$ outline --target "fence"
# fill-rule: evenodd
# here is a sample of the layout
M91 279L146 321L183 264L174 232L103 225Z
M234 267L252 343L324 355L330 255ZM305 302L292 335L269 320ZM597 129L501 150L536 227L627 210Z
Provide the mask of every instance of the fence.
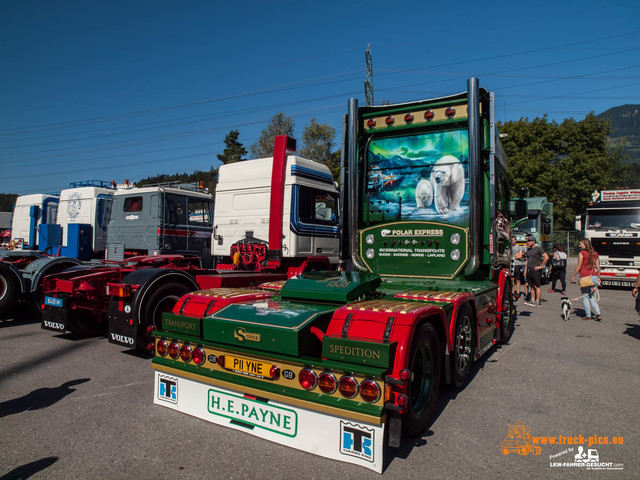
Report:
M563 246L564 251L568 253L568 255L573 256L578 256L578 244L581 239L584 238L584 232L576 230L571 230L569 231L554 231L552 237L553 244L557 243Z

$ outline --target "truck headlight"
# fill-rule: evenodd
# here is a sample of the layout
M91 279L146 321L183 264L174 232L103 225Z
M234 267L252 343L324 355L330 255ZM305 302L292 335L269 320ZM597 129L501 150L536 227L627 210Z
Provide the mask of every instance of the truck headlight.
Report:
M373 259L375 255L374 249L367 249L366 253L366 257L369 259Z
M450 252L450 258L455 261L458 261L461 257L461 253L459 249L455 249Z
M454 233L450 236L450 240L453 245L457 245L460 243L461 239L461 237L459 233Z
M367 244L372 245L374 242L375 238L373 234L367 234L365 240Z

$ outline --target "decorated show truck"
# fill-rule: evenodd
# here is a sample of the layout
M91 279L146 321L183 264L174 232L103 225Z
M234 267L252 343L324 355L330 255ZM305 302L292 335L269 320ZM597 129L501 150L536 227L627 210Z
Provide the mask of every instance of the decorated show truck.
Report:
M504 153L495 127L493 94L479 88L477 79L469 79L467 92L445 97L396 105L358 107L356 100L350 100L345 139L345 184L341 198L344 215L342 250L345 270L334 272L311 272L255 289L207 289L182 296L171 313L163 314L162 330L154 332L155 403L221 425L308 452L382 471L384 445L400 446L402 435L421 435L431 423L441 381L460 386L466 382L472 363L497 343L509 341L515 320L509 268L511 258L508 186Z
M221 166L216 190L214 223L210 206L195 192L164 188L164 202L148 188L124 190L115 196L109 238L120 239L123 245L117 251L137 249L143 255L71 270L45 278L46 305L42 323L43 328L59 332L70 331L85 335L106 334L110 342L126 347L153 350L152 331L161 327L161 313L171 311L179 298L187 292L208 288L249 287L270 281L283 280L307 270L325 270L337 263L339 243L338 192L327 166L293 155L295 140L286 136L276 137L273 157ZM216 269L202 268L199 255L186 256L187 252L199 253L205 245L210 248L213 228L214 255L219 261ZM162 210L165 218L178 220L165 223L156 236L151 216L163 203L168 206ZM152 255L160 242L164 247L161 255ZM138 242L128 240L132 236L139 237ZM304 209L299 206L302 198L305 202Z
M636 189L619 190L605 190L597 191L592 194L592 200L587 207L584 219L584 233L600 256L602 286L634 287L640 268L640 190ZM577 220L576 229L582 230L582 215Z

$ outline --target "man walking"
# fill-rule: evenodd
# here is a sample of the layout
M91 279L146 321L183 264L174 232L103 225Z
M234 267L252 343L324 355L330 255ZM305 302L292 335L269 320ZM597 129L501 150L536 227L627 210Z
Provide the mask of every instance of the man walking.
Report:
M525 269L527 281L529 285L532 298L529 302L524 301L526 305L533 306L539 306L541 303L541 282L542 270L549 260L549 256L540 246L536 245L535 237L529 234L526 238L526 245L527 249L526 254Z
M525 255L526 251L525 247L517 244L516 237L511 236L513 260L513 275L515 290L514 300L518 300L521 294L521 284L524 284L526 294L525 299L528 295L528 286L526 283L524 274L525 262Z

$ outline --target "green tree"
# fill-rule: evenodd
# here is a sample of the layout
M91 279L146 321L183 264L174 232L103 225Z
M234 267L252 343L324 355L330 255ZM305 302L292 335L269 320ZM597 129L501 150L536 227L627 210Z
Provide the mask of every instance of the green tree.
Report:
M260 158L271 157L273 153L274 141L275 137L279 135L287 135L293 137L295 124L293 119L284 115L285 114L281 112L273 116L268 126L262 130L261 134L254 144L250 146L250 151L253 158Z
M581 121L569 119L560 124L548 121L546 116L530 121L526 119L499 125L500 132L507 135L503 142L508 159L508 168L514 197L521 187L528 188L531 196L546 196L554 205L554 221L556 228L565 229L573 228L575 214L582 213L593 191L612 186L615 174L622 159L620 148L611 148L608 143L609 123L590 114Z
M238 130L231 130L225 137L224 141L226 148L224 149L222 154L217 154L217 158L224 164L228 164L246 160L244 157L247 153L247 151L242 144L243 143L238 142L239 132Z
M333 152L335 132L335 128L326 124L319 124L314 117L304 129L302 136L302 147L299 151L300 156L322 163L328 166L336 180L340 177L339 155Z

